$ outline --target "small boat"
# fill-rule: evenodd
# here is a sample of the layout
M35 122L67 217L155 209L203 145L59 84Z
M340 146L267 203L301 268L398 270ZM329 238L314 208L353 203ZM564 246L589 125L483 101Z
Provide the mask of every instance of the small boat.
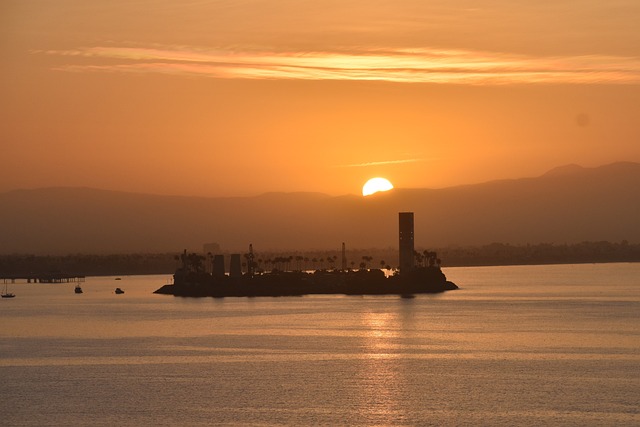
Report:
M118 294L122 294L124 293L124 289L123 291L122 289L118 287L118 288L115 289L115 293Z
M82 294L83 292L82 287L81 289L80 285L76 285L74 291L77 294Z
M117 277L113 280L118 280L118 281L123 279L119 278L121 277Z
M15 296L15 294L8 292L7 284L5 283L4 291L3 292L0 296L3 298L14 298Z

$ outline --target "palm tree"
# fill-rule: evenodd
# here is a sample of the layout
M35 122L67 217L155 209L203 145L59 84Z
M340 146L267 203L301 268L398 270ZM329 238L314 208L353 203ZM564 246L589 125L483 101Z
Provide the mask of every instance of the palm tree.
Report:
M366 256L362 256L362 259L365 265L365 269L366 267L368 270L368 265L373 259L373 257L365 255Z
M424 257L427 262L426 263L428 267L432 267L437 264L439 264L436 252L425 250L423 253Z
M203 264L204 256L199 255L194 253L192 253L186 256L187 268L189 271L196 272L202 272L203 270Z

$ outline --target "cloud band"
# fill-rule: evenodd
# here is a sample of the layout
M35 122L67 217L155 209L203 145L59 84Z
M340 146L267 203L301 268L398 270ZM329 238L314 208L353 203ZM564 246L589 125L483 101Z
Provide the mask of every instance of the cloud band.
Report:
M499 84L545 83L605 84L640 84L640 59L633 57L590 55L585 56L539 57L467 50L419 49L370 49L327 52L288 52L242 51L219 49L206 50L189 47L91 47L64 51L46 51L45 53L69 58L74 64L64 64L54 68L58 70L78 72L155 73L238 79L340 80L381 81L412 83Z

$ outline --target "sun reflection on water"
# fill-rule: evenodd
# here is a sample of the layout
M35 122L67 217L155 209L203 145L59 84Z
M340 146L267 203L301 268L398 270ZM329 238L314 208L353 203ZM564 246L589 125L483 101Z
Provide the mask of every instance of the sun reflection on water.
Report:
M359 412L362 419L370 421L375 424L391 424L396 423L403 418L404 412L400 403L403 379L399 370L397 346L395 342L399 336L399 328L397 315L393 313L368 312L362 313L361 320L363 328L367 332L362 339L362 350L364 354L361 364L361 370L357 376L357 382L356 389L358 393Z

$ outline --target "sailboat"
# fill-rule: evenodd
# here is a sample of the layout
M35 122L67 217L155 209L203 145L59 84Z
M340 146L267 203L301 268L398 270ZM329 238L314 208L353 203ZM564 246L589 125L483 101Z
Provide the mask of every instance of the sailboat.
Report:
M5 285L3 293L0 296L3 298L14 298L15 296L15 294L8 292L8 286L6 282Z

